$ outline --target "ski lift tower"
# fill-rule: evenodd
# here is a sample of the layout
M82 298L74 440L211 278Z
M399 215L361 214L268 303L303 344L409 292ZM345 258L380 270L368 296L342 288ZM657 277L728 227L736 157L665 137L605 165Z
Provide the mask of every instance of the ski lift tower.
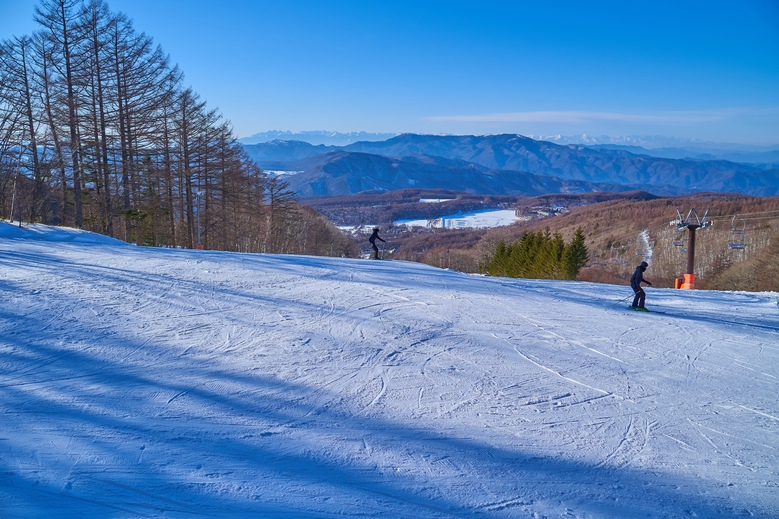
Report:
M681 214L677 208L678 221L676 222L677 230L682 230L687 229L689 232L687 266L680 288L685 289L694 289L695 283L694 265L695 255L695 242L696 230L705 228L710 226L712 222L706 220L708 213L708 208L701 219L696 211L693 207L688 213L686 217L682 218Z

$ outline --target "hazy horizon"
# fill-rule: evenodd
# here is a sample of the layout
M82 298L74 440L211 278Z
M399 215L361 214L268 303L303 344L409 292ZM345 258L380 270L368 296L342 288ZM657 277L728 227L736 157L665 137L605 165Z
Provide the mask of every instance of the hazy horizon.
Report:
M472 134L440 133L417 133L413 132L385 133L359 131L347 132L339 132L328 130L308 130L296 131L276 129L258 132L237 139L245 144L250 144L264 142L275 139L281 140L300 140L314 144L326 143L322 137L330 135L334 139L357 136L361 138L348 141L353 143L357 140L379 141L406 134L445 136L486 136L506 134L516 134L536 140L555 142L566 144L608 144L644 147L648 149L683 147L713 147L736 150L766 151L779 149L779 143L763 144L745 144L689 138L668 137L659 135L591 135L585 134L527 135L514 132L503 132ZM256 140L260 137L274 136L266 140ZM294 139L285 139L284 136L290 136Z

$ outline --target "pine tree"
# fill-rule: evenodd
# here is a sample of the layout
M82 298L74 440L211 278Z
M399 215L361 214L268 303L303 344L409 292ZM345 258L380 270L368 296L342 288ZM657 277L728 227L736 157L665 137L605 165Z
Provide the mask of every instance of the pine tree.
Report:
M563 260L564 268L568 279L575 279L579 272L589 260L589 253L584 240L584 234L582 228L578 226L573 239L566 247Z
M575 238L567 245L559 232L551 234L548 228L544 231L532 232L526 232L513 244L507 245L501 240L498 244L492 259L486 270L490 275L499 276L547 279L575 279L580 269L585 265L589 258L588 252L584 242L584 236L581 228L577 229Z
M496 248L495 254L486 269L487 273L493 276L508 276L510 277L507 271L507 267L509 256L509 250L505 244L504 240L500 240Z

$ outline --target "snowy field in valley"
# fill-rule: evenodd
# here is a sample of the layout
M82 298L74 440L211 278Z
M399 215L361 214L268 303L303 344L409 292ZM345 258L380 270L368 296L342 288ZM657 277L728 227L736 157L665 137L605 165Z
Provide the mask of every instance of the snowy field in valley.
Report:
M239 254L135 247L89 233L40 227L25 231L0 223L0 517L63 517L494 518L573 517L582 518L779 517L779 294L648 289L649 314L627 310L629 287L472 276L407 262Z
M405 225L411 227L451 228L455 229L466 228L489 228L510 225L522 219L517 217L513 209L507 210L492 210L476 211L460 214L455 214L442 217L431 220L423 219L416 219L400 220L392 223L394 225Z

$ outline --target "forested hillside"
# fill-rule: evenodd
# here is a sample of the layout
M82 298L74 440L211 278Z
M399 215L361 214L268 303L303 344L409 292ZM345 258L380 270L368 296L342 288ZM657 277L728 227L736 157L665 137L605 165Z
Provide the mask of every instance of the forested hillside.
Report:
M744 193L755 196L775 196L779 191L779 171L754 165L717 160L701 160L667 159L633 154L622 150L594 149L579 145L559 145L514 134L477 136L429 135L405 134L382 142L361 142L344 147L346 151L376 154L391 157L402 157L419 154L463 160L494 170L520 171L536 175L593 183L602 183L629 186L662 195L678 195L704 191Z
M487 231L462 229L458 230L436 229L394 234L394 229L387 230L397 251L395 257L467 272L488 272L501 242L508 246L522 239L523 234L543 232L558 233L566 242L573 238L578 227L582 228L590 260L576 277L580 280L626 284L635 266L645 259L651 264L646 276L658 287L673 287L675 278L686 272L689 233L676 233L677 208L684 218L693 207L702 218L708 209L707 219L713 225L697 232L695 262L696 288L706 289L762 291L779 289L779 198L710 193L681 197L637 197L608 200L576 207L572 205L570 211L543 218L535 218L506 227L495 228ZM730 248L729 243L743 239L743 248ZM546 197L531 199L537 204L543 204ZM565 204L565 197L558 197L555 202Z
M708 211L707 219L712 225L696 232L695 259L696 287L703 289L760 291L779 290L779 264L776 260L779 255L779 197L751 197L729 194L701 194L687 197L665 198L641 202L605 203L582 208L559 217L552 227L568 237L581 225L588 239L591 258L590 266L582 271L579 278L584 280L626 283L633 269L643 258L651 262L646 277L658 286L673 287L675 278L686 272L690 232L679 233L676 228L677 208L684 219L693 207L701 217ZM728 245L743 242L743 248L732 248Z
M349 252L350 245L326 220L296 204L285 182L266 174L252 162L235 139L230 124L183 81L183 74L151 36L138 32L125 14L113 12L103 0L42 0L35 9L36 33L14 37L0 42L0 218L72 226L99 232L128 241L154 246L193 247L239 251L300 252L341 255ZM330 236L332 242L323 248L307 248L307 235Z

